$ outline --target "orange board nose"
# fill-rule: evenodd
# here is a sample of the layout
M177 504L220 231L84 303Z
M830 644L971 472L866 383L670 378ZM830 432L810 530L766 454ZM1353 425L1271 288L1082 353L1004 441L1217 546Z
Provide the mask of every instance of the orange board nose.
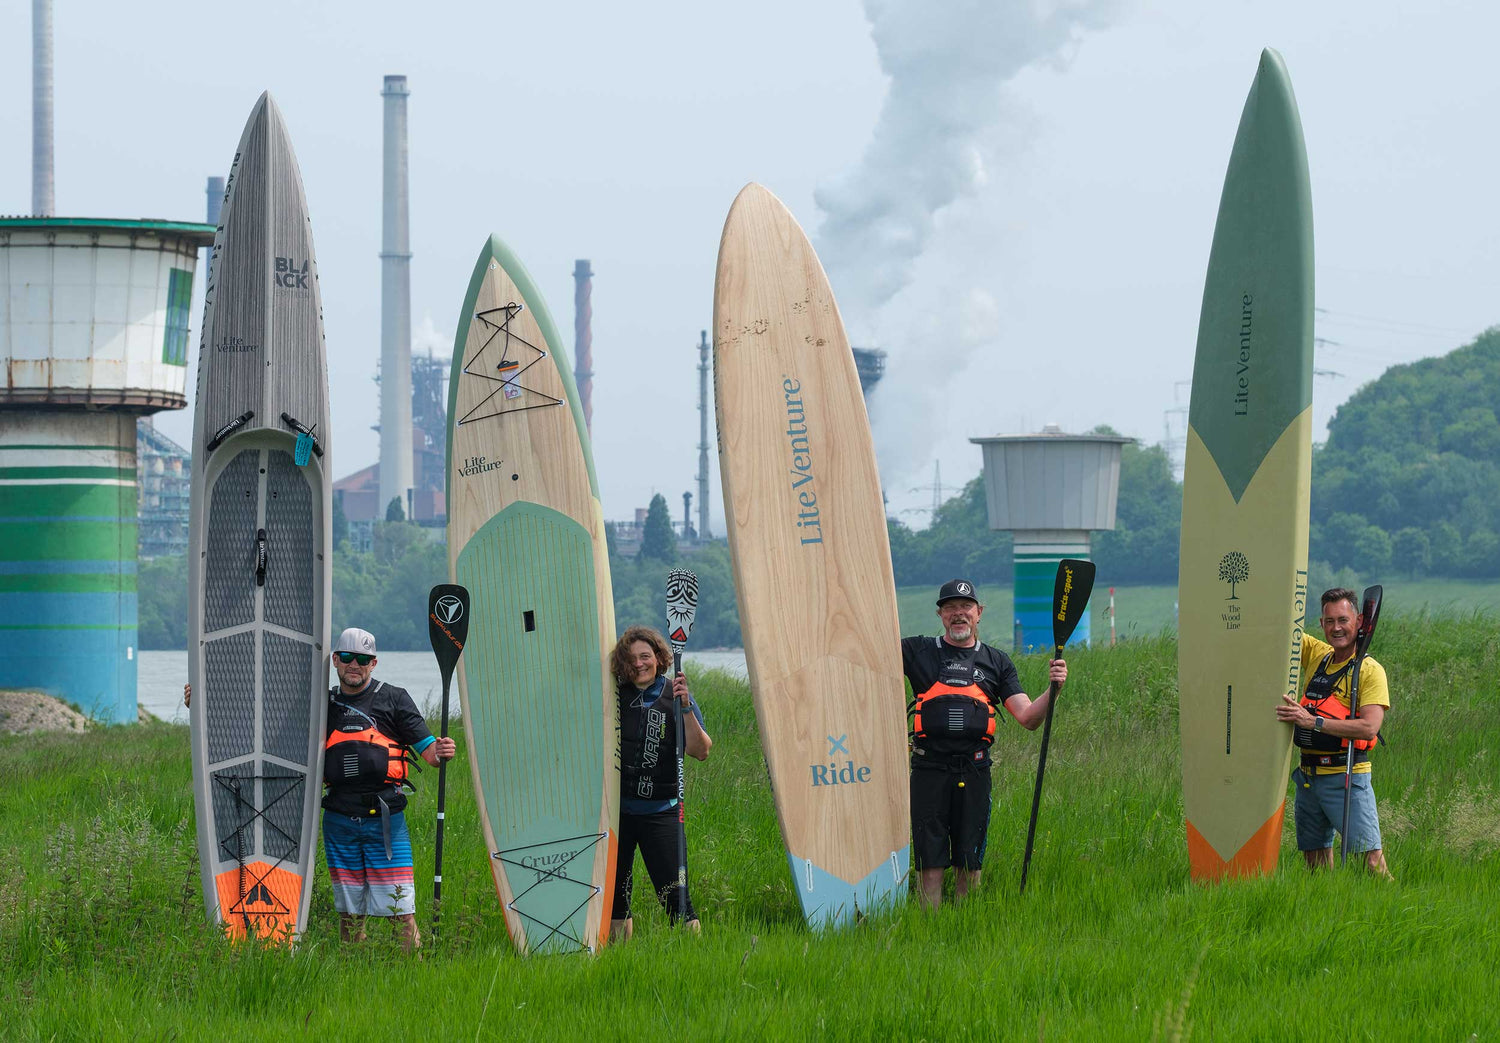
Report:
M1285 805L1284 801L1232 857L1225 860L1188 820L1186 826L1191 878L1196 881L1210 882L1229 877L1241 877L1265 874L1274 871L1278 859Z
M258 861L245 864L243 869L228 870L216 876L216 887L225 931L230 938L241 939L251 935L261 938L290 941L296 925L302 892L302 875Z

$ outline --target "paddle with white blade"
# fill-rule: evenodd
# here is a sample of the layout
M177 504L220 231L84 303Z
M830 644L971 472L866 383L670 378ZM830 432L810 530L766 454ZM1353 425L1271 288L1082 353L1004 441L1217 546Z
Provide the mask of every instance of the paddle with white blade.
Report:
M469 592L464 586L455 584L438 584L430 590L428 617L430 641L440 669L442 691L440 737L448 737L451 679L462 652L469 624ZM440 917L447 761L439 760L434 875L433 934L436 938Z
M666 588L667 637L673 651L674 677L682 675L682 655L695 620L698 598L698 580L694 572L682 569L672 569L668 574ZM685 923L687 912L687 889L685 818L685 778L684 774L685 740L684 713L681 701L673 697L676 735L678 786L677 798L679 818L677 896L679 923Z

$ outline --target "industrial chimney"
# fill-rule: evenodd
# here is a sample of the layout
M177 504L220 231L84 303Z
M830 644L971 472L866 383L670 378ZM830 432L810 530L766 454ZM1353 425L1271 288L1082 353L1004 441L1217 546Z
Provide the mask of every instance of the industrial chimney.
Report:
M709 352L710 348L705 331L701 331L699 349L700 400L699 405L700 419L699 468L697 479L698 489L699 539L710 540L709 515L709 458L708 425Z
M53 54L52 0L33 0L33 176L32 215L37 216L53 216L55 209L54 170Z
M408 202L407 99L409 93L404 75L389 75L384 78L384 146L382 268L382 308L380 382L380 422L379 503L376 517L382 517L393 497L406 506L413 479L410 332L410 267Z
M591 282L593 273L588 259L580 259L575 262L574 276L575 280L575 381L587 431L591 434L591 399L592 379L591 328Z
M209 176L206 181L206 223L217 226L222 212L225 190L225 178L221 176Z

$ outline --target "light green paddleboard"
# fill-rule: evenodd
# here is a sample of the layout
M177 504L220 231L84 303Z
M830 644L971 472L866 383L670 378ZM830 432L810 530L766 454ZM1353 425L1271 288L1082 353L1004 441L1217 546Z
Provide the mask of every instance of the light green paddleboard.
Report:
M1299 691L1301 637L1306 615L1313 337L1313 244L1311 195L1301 124L1287 71L1278 53L1266 49L1244 108L1228 167L1208 267L1194 369L1186 452L1179 580L1179 694L1187 841L1194 880L1271 871L1279 853L1291 749L1291 729L1274 718L1281 694Z
M497 236L481 250L459 320L451 375L448 420L448 547L452 579L471 591L471 621L458 679L474 781L493 872L511 936L520 952L595 950L607 940L618 827L619 729L614 687L604 663L616 634L603 520L587 436L572 375L554 326L529 275Z

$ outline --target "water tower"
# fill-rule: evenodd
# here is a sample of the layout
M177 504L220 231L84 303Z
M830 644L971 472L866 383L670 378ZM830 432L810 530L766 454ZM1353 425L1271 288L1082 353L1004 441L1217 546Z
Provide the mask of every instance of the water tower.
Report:
M1058 561L1065 557L1091 559L1091 532L1115 528L1122 446L1133 439L1109 435L1068 435L1052 424L1037 434L996 436L969 440L981 446L989 523L992 529L1012 531L1014 546L1014 612L1024 649L1040 649L1052 644L1051 606ZM1087 612L1068 643L1088 644L1091 631Z
M185 405L189 315L199 248L213 244L213 226L163 221L28 217L0 219L0 400L0 687L40 688L65 698L102 721L129 722L136 720L137 551L136 418Z

